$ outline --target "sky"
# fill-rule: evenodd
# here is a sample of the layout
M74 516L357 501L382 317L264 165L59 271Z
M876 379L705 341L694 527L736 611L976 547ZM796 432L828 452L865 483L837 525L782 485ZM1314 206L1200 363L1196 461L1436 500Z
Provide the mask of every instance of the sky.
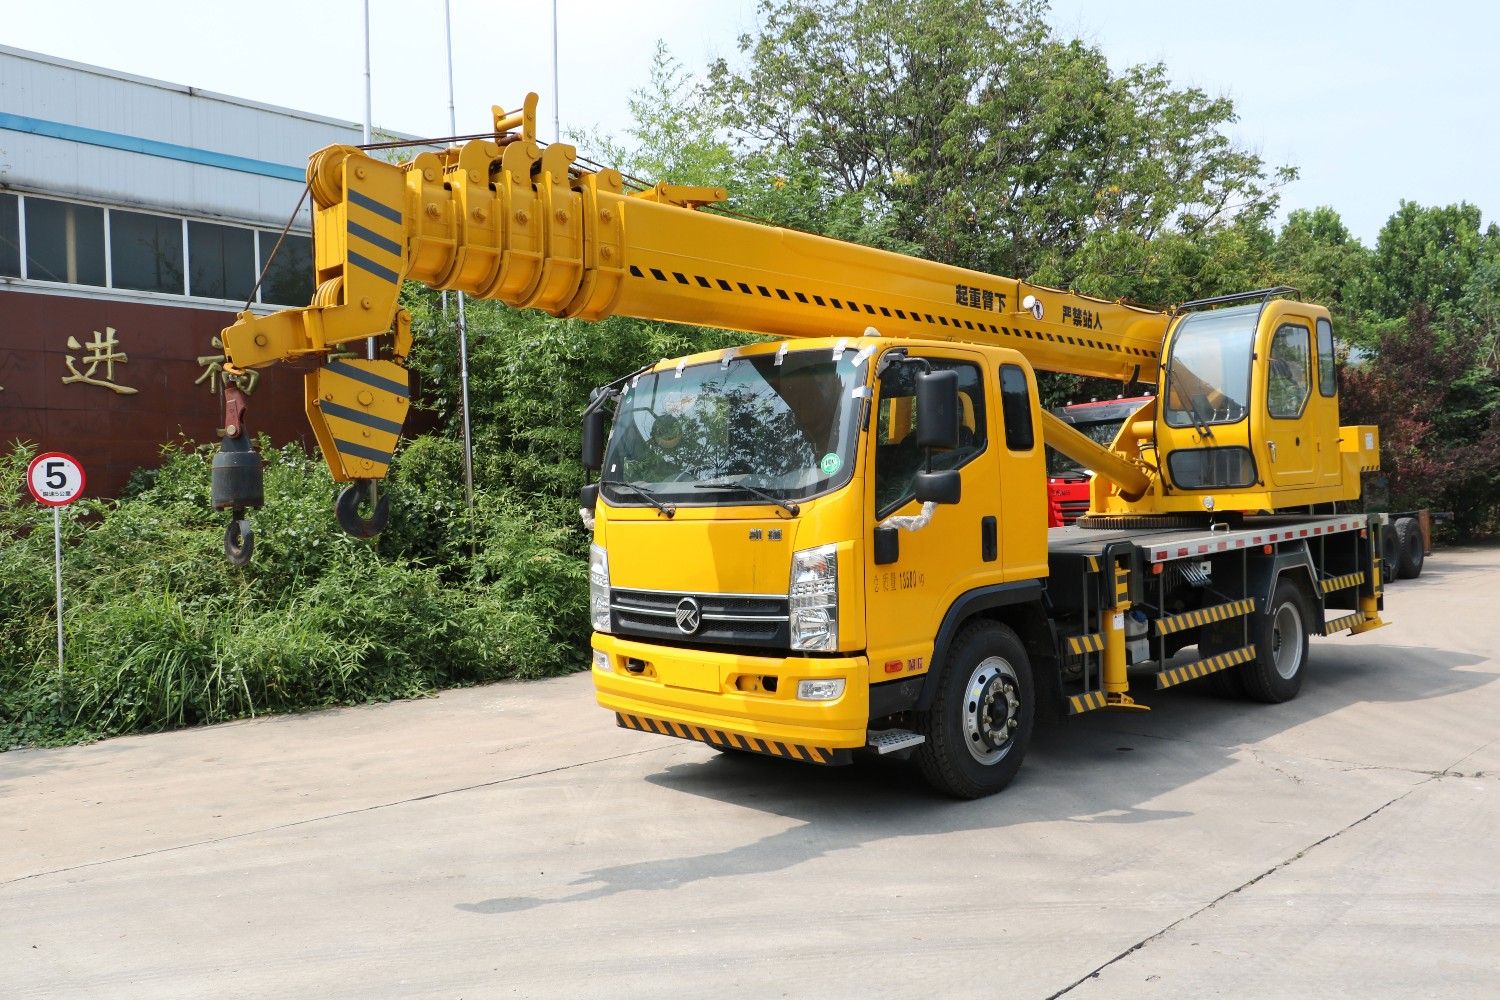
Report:
M1230 134L1274 166L1294 165L1301 176L1282 191L1282 211L1330 204L1368 245L1403 198L1425 204L1475 203L1489 223L1500 211L1500 63L1492 44L1500 35L1500 4L1471 0L1429 0L1418 8L1406 0L1213 2L1209 0L1052 0L1053 28L1098 46L1116 69L1140 62L1164 62L1174 83L1233 98L1239 117ZM355 122L364 118L362 0L258 0L253 5L210 0L69 0L66 20L47 4L7 4L3 44ZM559 93L553 95L551 7L542 0L452 0L455 107L459 134L487 129L491 104L514 108L529 89L540 92L539 133L550 138L555 107L564 134L590 128L618 135L629 126L628 95L645 84L658 38L688 70L700 71L716 57L737 58L737 37L755 28L755 0L638 0L628 5L597 0L558 0ZM377 127L424 135L450 134L443 0L371 0L372 117Z

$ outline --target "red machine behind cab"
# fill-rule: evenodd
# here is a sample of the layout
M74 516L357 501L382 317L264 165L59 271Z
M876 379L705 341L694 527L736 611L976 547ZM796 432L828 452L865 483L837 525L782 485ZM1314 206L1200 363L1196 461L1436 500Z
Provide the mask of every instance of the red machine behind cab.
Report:
M1091 473L1071 459L1049 448L1047 454L1048 488L1048 527L1069 526L1088 511L1090 502L1088 481ZM1053 410L1054 414L1096 442L1107 447L1111 444L1124 421L1151 397L1149 395L1066 405Z

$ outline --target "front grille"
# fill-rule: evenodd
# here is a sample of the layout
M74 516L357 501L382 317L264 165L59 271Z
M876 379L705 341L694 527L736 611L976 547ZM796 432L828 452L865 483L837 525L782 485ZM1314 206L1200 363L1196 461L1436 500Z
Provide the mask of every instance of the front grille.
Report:
M614 589L610 592L612 628L615 634L649 639L723 646L749 646L786 649L790 646L787 598L737 595L691 594ZM688 634L676 625L677 606L686 597L692 597L699 604L701 621L697 630Z
M1080 517L1087 513L1091 502L1086 500L1076 500L1060 501L1058 504L1061 520L1064 525L1071 525Z

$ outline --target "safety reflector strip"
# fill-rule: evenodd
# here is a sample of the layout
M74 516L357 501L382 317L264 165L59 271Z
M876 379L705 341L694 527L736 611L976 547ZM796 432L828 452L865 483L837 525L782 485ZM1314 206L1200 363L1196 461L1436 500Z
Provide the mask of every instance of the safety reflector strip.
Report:
M1069 696L1069 711L1070 715L1103 708L1106 703L1105 691L1095 690L1079 695Z
M1363 613L1355 612L1326 622L1322 628L1321 635L1326 637L1361 624L1364 620Z
M1323 580L1320 584L1323 593L1327 594L1336 591L1347 589L1361 585L1365 579L1364 571L1360 571Z
M1252 646L1247 646L1178 667L1156 673L1157 689L1164 689L1245 663L1254 658L1256 649Z
M1155 622L1157 634L1163 636L1187 629L1250 614L1255 610L1255 601L1252 597L1160 618Z
M720 729L626 713L616 712L617 725L626 728L700 742L718 746L826 765L847 762L849 751L772 740Z
M1103 651L1104 643L1102 634L1096 633L1080 636L1069 637L1067 641L1067 647L1070 654L1075 656L1087 653L1097 653Z

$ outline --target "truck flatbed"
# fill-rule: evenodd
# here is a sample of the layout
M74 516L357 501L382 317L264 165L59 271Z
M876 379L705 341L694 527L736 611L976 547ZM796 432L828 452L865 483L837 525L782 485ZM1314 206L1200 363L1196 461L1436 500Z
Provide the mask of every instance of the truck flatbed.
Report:
M1076 525L1048 529L1048 554L1079 556L1102 555L1108 547L1120 542L1129 542L1139 548L1146 563L1166 562L1180 558L1198 558L1231 551L1304 539L1312 539L1367 528L1369 514L1344 514L1340 515L1287 515L1247 517L1239 528L1213 530L1206 528L1153 528L1145 527L1116 529L1084 528Z

